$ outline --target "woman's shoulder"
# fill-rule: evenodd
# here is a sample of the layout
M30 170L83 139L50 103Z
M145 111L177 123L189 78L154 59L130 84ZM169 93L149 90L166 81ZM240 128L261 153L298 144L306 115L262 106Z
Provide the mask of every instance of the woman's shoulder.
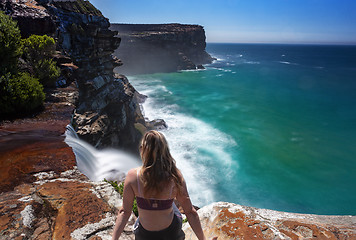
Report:
M133 168L129 170L127 175L130 175L128 174L132 175L136 175L139 170L140 172L141 167L136 167L138 168Z
M129 170L126 176L126 179L129 180L136 180L137 178L137 173L140 169L140 167L136 168L134 168Z

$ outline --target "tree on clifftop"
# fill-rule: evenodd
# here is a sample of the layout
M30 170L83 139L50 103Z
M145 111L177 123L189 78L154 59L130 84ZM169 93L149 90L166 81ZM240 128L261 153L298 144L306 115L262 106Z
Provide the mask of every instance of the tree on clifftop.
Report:
M16 23L9 17L0 11L0 119L6 119L18 116L22 116L30 113L42 107L45 96L43 90L43 86L39 83L38 79L25 72L18 72L18 60L22 53L23 46L21 40L20 30L18 28Z
M49 87L54 87L56 81L60 74L60 69L57 67L55 62L51 59L55 51L55 43L54 39L46 35L41 36L37 35L31 35L30 37L23 40L24 52L24 57L27 62L31 65L34 74L44 86Z
M1 11L0 12L0 77L9 72L13 73L17 72L17 65L18 59L22 53L22 49L21 36L19 28L17 27L17 23L15 22L8 16Z

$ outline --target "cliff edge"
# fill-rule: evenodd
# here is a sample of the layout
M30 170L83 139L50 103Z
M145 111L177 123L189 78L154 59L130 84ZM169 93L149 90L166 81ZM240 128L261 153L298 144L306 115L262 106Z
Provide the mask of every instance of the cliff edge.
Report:
M173 24L111 24L110 29L118 32L117 37L122 38L120 48L115 51L115 56L122 60L123 64L119 71L125 74L140 74L162 72L174 72L180 70L191 70L199 68L203 68L202 64L212 63L213 58L205 51L206 45L206 38L204 28L199 25Z

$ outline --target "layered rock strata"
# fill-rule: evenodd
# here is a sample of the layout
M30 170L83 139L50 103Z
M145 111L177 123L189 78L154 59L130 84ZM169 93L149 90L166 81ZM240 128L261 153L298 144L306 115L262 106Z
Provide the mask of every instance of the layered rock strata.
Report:
M161 72L173 72L178 70L182 70L202 68L202 64L212 63L212 57L205 51L206 45L206 40L204 28L198 25L170 24L111 24L110 29L118 31L118 35L122 40L120 48L115 51L115 55L125 63L120 68L120 72L127 74L137 74Z
M48 12L44 7L39 5L35 0L0 0L0 10L4 11L8 15L12 17L18 24L21 30L21 35L26 38L32 34L43 35L43 34L52 35L54 34L56 27L54 22L51 16Z
M61 63L62 69L66 70L76 82L79 90L79 97L72 123L80 137L98 148L109 147L121 148L137 153L138 142L141 137L145 124L136 99L135 90L124 76L115 77L113 71L115 67L122 65L121 61L111 55L120 43L120 38L113 37L118 33L109 30L109 21L88 1L79 0L75 1L23 0L1 0L0 5L1 9L18 21L21 32L25 36L32 34L42 34L46 33L53 36L57 39L57 49L61 52L60 55L70 57L72 62ZM135 124L144 127L137 130Z
M108 19L104 18L101 13L90 5L81 8L77 5L80 1L76 2L64 1L44 5L51 14L55 17L58 28L57 35L59 44L62 52L71 57L75 64L78 68L75 73L79 92L79 97L76 109L72 120L72 124L80 137L98 148L111 147L126 149L133 152L137 151L138 142L141 137L141 132L135 128L135 123L139 122L144 123L135 95L136 90L131 85L125 76L114 76L113 68L122 64L119 60L112 56L113 51L118 48L121 39L113 37L117 33L108 29L110 25ZM89 4L90 3L82 0L82 4Z

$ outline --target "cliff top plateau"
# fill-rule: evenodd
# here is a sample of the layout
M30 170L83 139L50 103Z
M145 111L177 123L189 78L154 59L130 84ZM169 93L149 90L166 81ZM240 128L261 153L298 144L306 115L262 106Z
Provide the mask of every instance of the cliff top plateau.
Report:
M203 68L202 64L212 63L213 58L205 51L206 45L206 38L204 28L199 25L193 25L173 23L171 24L111 24L110 29L118 32L117 36L122 39L120 48L115 51L115 56L122 60L123 64L118 71L125 74L140 74L160 72L173 72L181 70L190 70L199 68Z

